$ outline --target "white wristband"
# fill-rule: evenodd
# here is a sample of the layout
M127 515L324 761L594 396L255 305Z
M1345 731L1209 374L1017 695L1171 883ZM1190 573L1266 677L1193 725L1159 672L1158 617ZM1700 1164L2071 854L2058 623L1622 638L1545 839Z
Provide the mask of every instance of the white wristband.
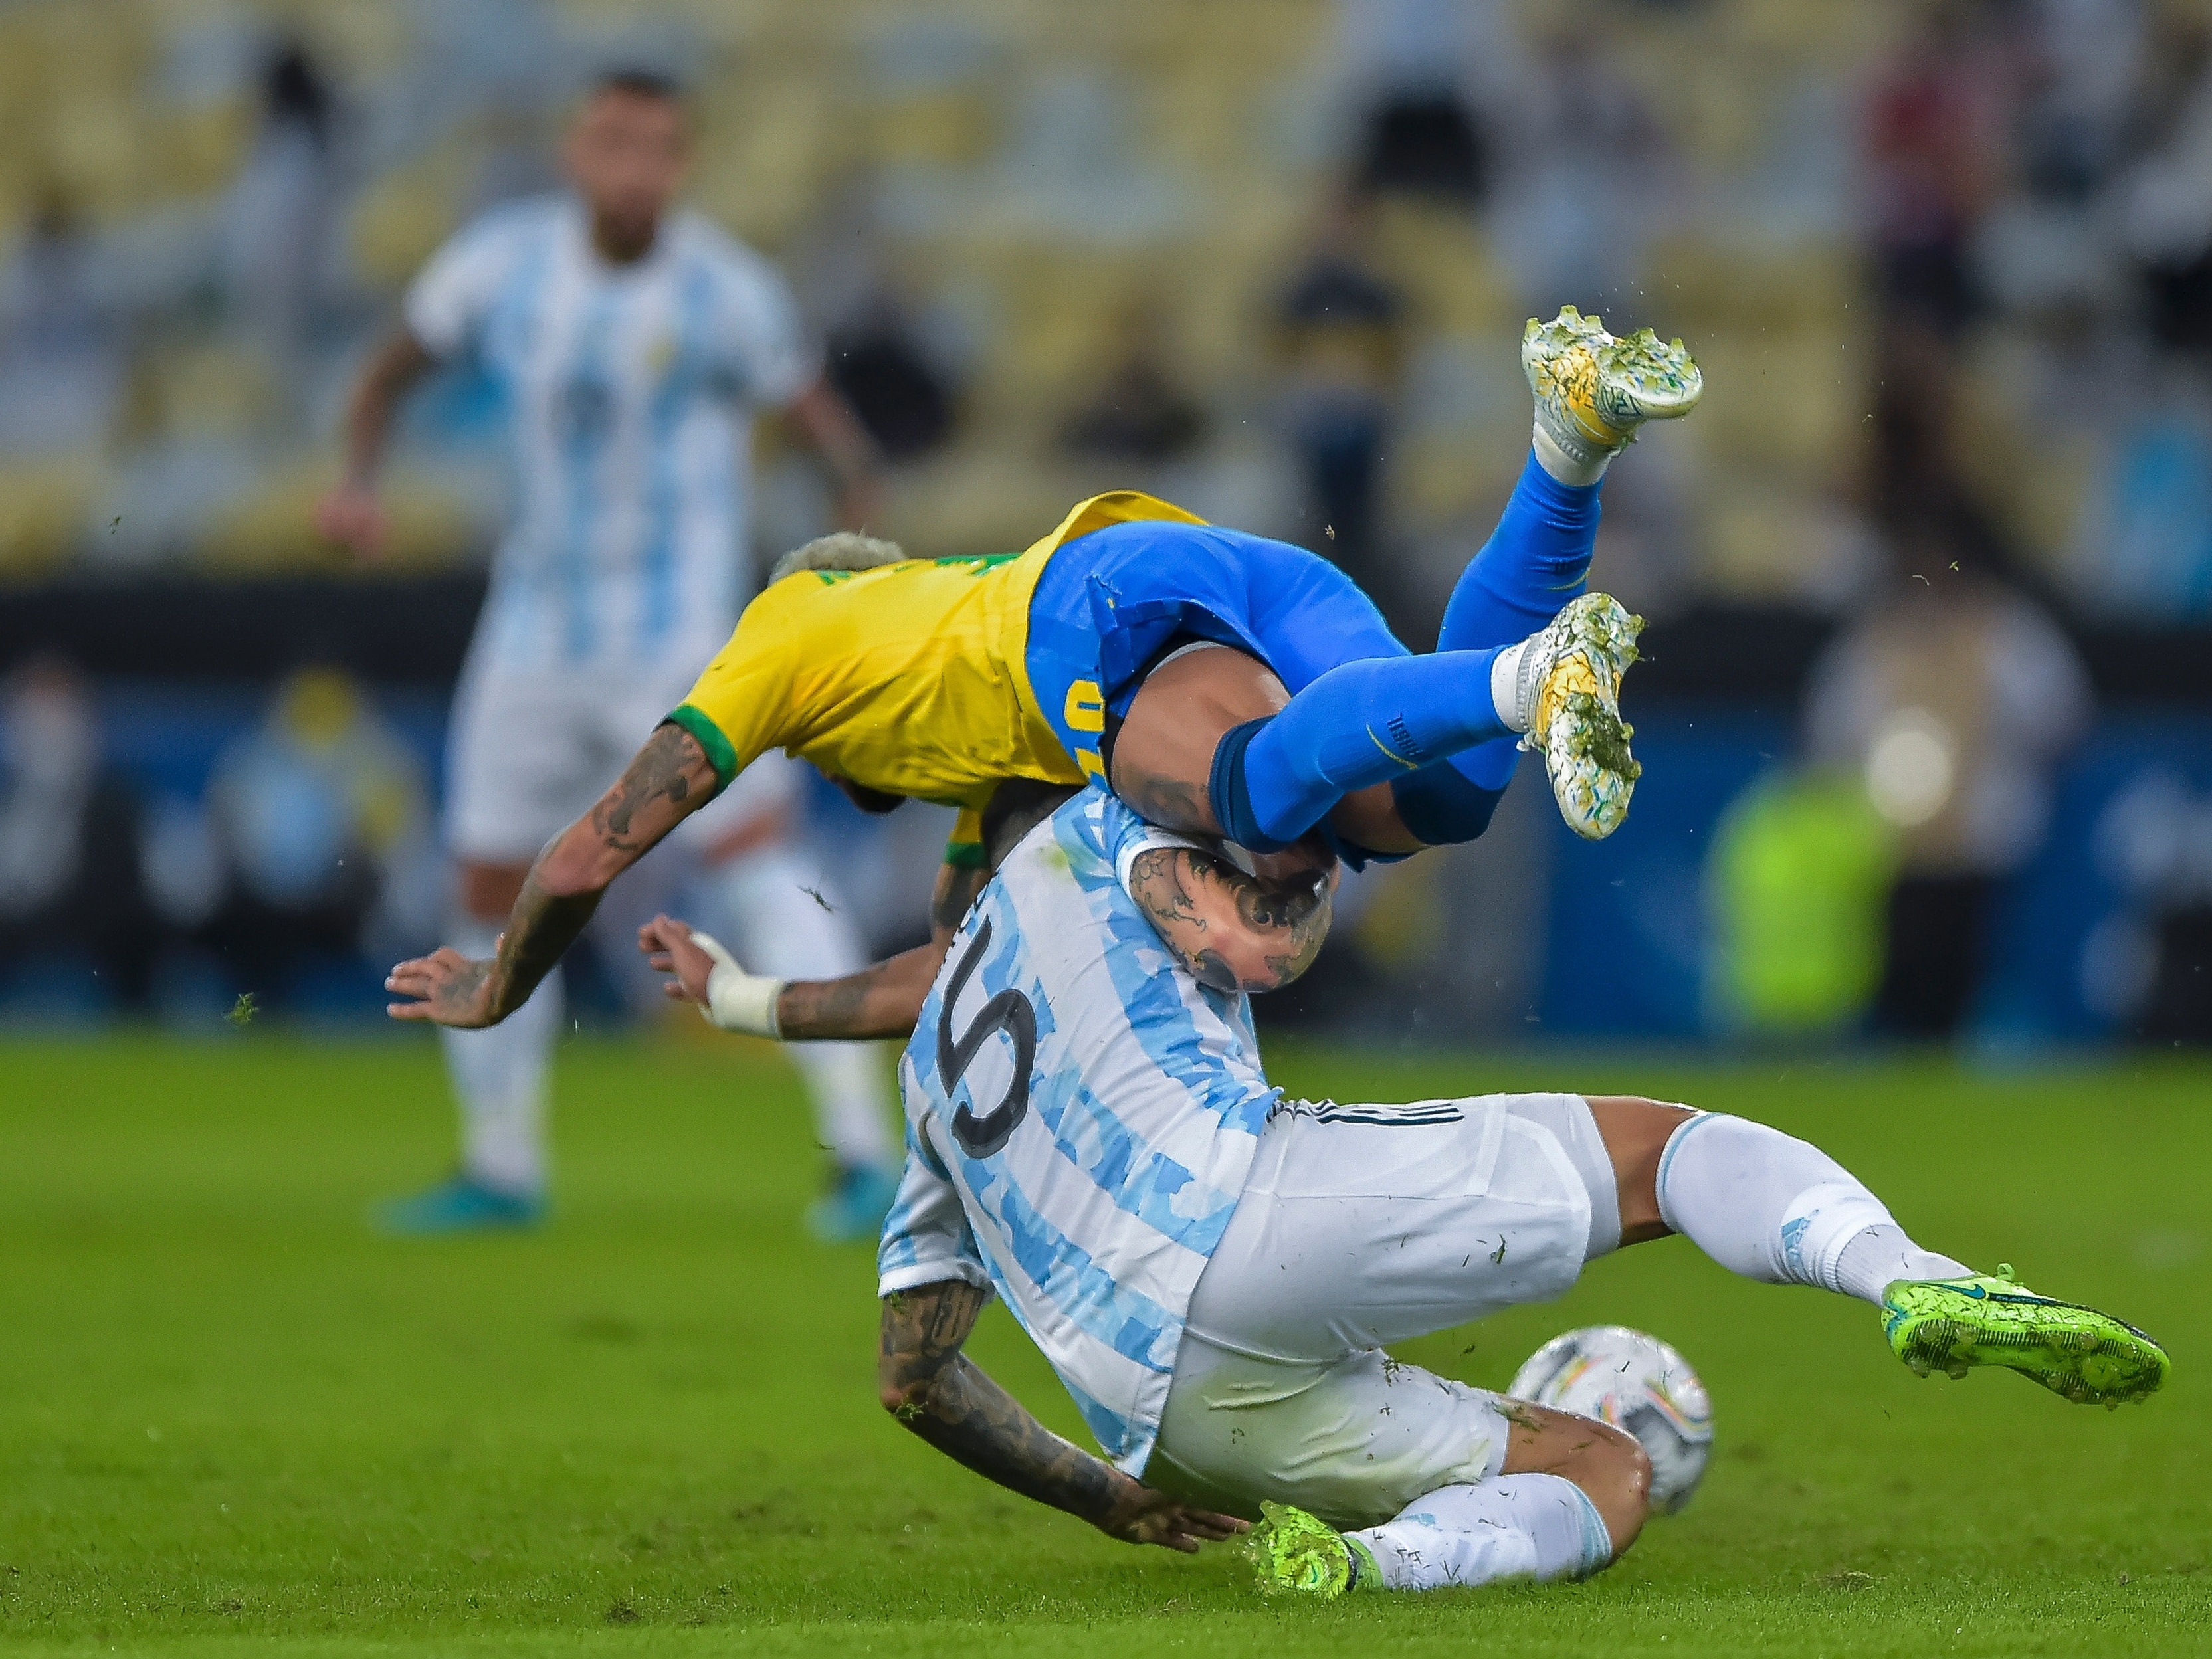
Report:
M784 980L747 974L719 942L702 932L693 932L692 941L715 962L708 982L708 1000L701 1009L703 1018L722 1030L780 1039L777 1003L785 983Z

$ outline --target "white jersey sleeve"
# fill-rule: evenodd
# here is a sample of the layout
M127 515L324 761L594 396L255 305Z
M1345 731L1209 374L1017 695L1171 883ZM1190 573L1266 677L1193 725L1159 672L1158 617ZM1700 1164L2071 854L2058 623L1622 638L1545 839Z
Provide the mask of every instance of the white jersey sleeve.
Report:
M769 262L703 220L687 215L684 231L708 252L716 274L716 321L721 348L746 400L758 408L787 404L813 384L822 372L821 354L802 321L795 299L781 275Z
M485 214L455 234L434 254L409 288L402 310L408 331L432 356L446 360L470 349L525 246L534 216L527 206L509 205Z
M878 1251L879 1296L956 1279L991 1290L991 1278L969 1224L957 1189L909 1124L908 1155L902 1177L884 1224Z

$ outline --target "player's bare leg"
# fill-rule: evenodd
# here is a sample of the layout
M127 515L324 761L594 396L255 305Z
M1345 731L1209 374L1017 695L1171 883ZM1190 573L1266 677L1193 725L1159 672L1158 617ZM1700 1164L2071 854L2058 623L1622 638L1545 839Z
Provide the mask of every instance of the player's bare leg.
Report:
M1262 1589L1333 1599L1348 1590L1415 1590L1520 1579L1580 1578L1601 1570L1632 1546L1647 1516L1651 1467L1640 1445L1627 1432L1584 1418L1512 1401L1504 1406L1510 1423L1503 1471L1489 1480L1443 1486L1414 1500L1401 1515L1378 1526L1342 1533L1296 1506L1267 1502L1248 1545Z
M1282 682L1267 665L1243 652L1218 647L1180 655L1148 675L1137 693L1113 745L1111 781L1115 793L1153 823L1190 834L1225 834L1207 790L1220 741L1232 728L1280 713L1291 698ZM1346 840L1378 852L1413 852L1421 846L1400 822L1388 783L1346 793L1328 817L1331 827ZM1284 854L1262 855L1255 861L1261 875L1279 874L1322 860L1317 843L1305 842Z

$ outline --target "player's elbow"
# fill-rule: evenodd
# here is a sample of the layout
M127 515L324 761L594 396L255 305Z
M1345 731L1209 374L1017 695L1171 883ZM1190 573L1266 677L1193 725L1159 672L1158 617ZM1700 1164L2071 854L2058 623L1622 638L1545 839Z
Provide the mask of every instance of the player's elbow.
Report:
M934 1379L931 1376L915 1377L894 1373L887 1369L878 1376L878 1401L888 1413L902 1424L909 1424L922 1414L927 1405Z
M572 825L544 850L532 872L538 888L553 897L576 897L600 893L632 861L629 857L591 831L588 821Z

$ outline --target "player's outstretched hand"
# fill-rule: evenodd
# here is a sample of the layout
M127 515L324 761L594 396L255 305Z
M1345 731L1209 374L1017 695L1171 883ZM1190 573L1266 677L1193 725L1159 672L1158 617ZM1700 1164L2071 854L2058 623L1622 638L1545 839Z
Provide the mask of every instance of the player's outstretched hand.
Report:
M710 979L716 960L695 940L693 931L686 922L659 914L639 928L638 943L653 971L670 975L663 988L670 998L707 1006L710 1000Z
M363 561L373 561L380 556L388 529L387 519L374 489L363 484L347 482L329 491L317 504L314 518L319 532L328 540L344 545Z
M452 947L442 947L429 956L401 963L393 969L385 982L386 990L414 1000L388 1003L387 1012L393 1018L430 1022L449 1027L476 1029L493 1024L494 993L489 976L495 962L471 960Z
M1120 1485L1115 1505L1094 1523L1109 1535L1133 1544L1155 1544L1188 1553L1196 1553L1203 1543L1218 1541L1248 1532L1251 1523L1237 1517L1216 1513L1130 1480Z

